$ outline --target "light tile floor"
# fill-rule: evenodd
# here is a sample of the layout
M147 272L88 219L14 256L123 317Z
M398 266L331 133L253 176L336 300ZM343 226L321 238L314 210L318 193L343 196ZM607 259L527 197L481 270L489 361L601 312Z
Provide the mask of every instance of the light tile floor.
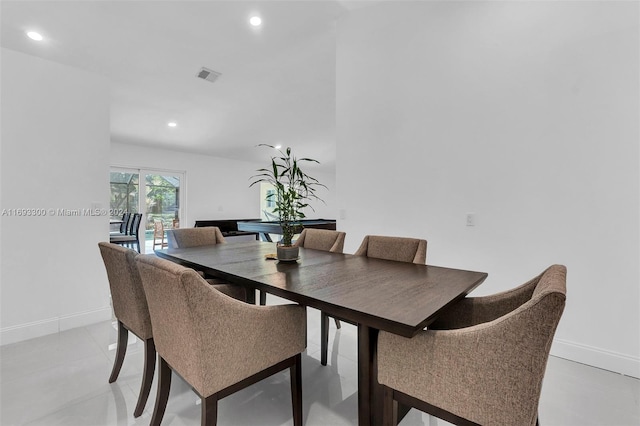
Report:
M0 425L90 426L95 425L149 425L155 398L155 381L145 412L136 420L132 414L140 384L143 361L143 344L135 338L130 340L123 368L116 383L109 384L108 380L115 352L116 332L111 321L96 324L10 345L0 346ZM640 425L640 380L557 358L551 357L547 368L540 406L540 421L543 426L625 426ZM356 328L346 323L339 332L331 324L329 365L323 368L319 363L319 311L308 309L308 348L303 357L303 384L304 418L306 426L357 425ZM292 425L288 373L280 373L222 400L219 405L219 425ZM200 410L198 398L185 383L174 375L170 397L163 425L200 425ZM412 409L400 426L448 424ZM270 297L269 303L281 302Z

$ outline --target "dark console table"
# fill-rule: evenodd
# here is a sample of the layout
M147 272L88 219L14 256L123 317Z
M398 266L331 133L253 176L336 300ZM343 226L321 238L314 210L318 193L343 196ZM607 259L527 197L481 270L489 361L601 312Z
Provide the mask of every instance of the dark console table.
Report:
M260 233L263 241L271 242L270 233L282 235L282 229L278 221L270 221L250 220L248 221L239 221L236 223L238 231L253 232ZM330 219L304 219L302 220L296 221L296 225L299 225L299 232L301 232L303 228L312 228L336 230L336 220Z
M224 237L231 237L247 235L254 235L256 240L259 240L259 233L254 231L238 230L238 222L260 222L260 219L224 219L222 220L196 220L194 227L207 227L214 226L219 228Z

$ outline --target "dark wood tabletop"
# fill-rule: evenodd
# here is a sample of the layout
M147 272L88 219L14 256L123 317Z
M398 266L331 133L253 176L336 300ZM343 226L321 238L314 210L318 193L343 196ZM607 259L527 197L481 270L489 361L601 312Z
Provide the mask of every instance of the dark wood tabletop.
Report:
M181 249L157 250L156 255L254 289L258 289L347 320L358 326L359 425L379 424L377 375L374 367L378 330L384 330L411 338L434 320L442 309L462 298L486 279L486 273L392 261L300 248L300 259L292 264L266 259L265 255L276 252L274 243L246 242Z

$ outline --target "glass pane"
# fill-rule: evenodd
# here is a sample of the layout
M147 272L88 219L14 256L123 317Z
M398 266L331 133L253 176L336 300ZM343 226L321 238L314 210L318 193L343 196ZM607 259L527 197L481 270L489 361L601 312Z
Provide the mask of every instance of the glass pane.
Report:
M136 173L112 172L110 174L110 209L113 214L112 219L121 219L122 215L117 213L123 212L137 213L139 202L139 175Z
M154 228L154 223L158 220L162 222L165 230L177 226L177 222L179 217L180 199L180 178L176 176L158 175L146 175L145 179L146 193L146 210L147 216L146 229L152 231Z

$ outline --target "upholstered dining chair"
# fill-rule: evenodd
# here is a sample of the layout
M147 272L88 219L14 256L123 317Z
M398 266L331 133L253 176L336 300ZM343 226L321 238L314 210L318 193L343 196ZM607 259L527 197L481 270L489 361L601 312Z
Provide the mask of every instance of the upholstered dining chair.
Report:
M226 242L219 228L210 226L212 227L183 228L167 230L168 248L182 248L197 247L209 245L222 244ZM220 278L212 277L205 277L204 271L197 271L201 276L206 278L207 282L218 286L217 289L239 300L247 301L247 290L242 286L231 284L227 281Z
M384 425L395 424L397 401L458 425L538 425L538 407L543 379L553 337L564 309L566 297L566 268L561 265L553 265L527 283L508 291L485 297L472 297L464 299L447 310L426 330L411 339L381 331L378 340L378 381L383 387Z
M339 253L343 253L344 242L346 234L345 232L321 229L304 228L298 238L293 245L295 246L319 250Z
M354 255L365 256L372 258L414 263L419 264L425 264L426 260L427 240L401 237L366 235L360 246Z
M402 237L367 235L364 238L360 246L354 255L396 261L420 264L425 264L426 260L427 241L423 239L419 239ZM327 365L329 316L325 313L321 311L321 365ZM340 328L340 319L334 318L337 328Z
M343 253L344 241L347 233L339 231L309 228L304 228L293 246L295 246L337 253ZM337 328L341 328L340 322L338 319L334 318L335 323Z
M217 291L193 270L154 256L140 255L137 260L149 307L158 355L159 371L157 398L150 425L160 425L168 402L172 371L180 375L194 390L202 400L201 411L203 425L216 425L218 400L284 369L290 368L291 388L294 426L302 425L301 352L306 348L306 309L297 305L257 306L242 303Z
M168 244L170 248L178 248L197 247L201 246L225 243L226 241L218 227L208 226L209 227L186 228L182 228L167 230Z
M134 412L134 417L139 417L144 410L150 391L155 368L156 354L149 311L137 265L135 260L139 253L112 243L100 242L98 245L107 273L112 300L113 310L118 322L118 336L116 354L111 374L109 378L109 383L116 381L124 361L128 343L128 336L129 330L144 342L145 351L143 377L137 403Z

